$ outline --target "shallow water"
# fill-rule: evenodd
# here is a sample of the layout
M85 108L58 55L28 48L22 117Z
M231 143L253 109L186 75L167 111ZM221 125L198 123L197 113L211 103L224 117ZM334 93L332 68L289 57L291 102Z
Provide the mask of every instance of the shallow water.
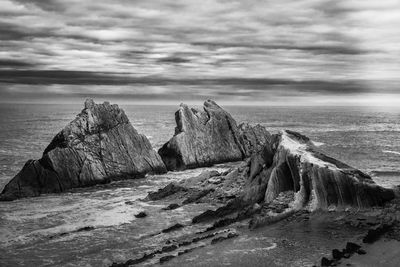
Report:
M192 177L200 173L204 169L198 169L155 176L149 176L145 179L121 181L89 188L78 189L68 193L55 195L45 195L37 198L23 199L11 202L0 202L0 266L107 266L114 262L122 262L130 258L141 256L144 251L150 250L172 236L185 234L185 231L194 231L190 226L169 234L153 235L167 226L177 223L188 223L192 217L207 207L199 204L194 204L172 211L159 211L169 203L139 201L150 192L172 181ZM388 187L400 184L400 112L354 108L331 107L327 108L317 107L310 108L290 107L236 107L230 106L226 108L238 122L247 121L253 123L260 123L273 133L282 129L296 130L310 137L322 151L372 175L376 182ZM0 189L20 170L27 159L39 157L54 135L82 109L81 105L17 105L3 104L0 108ZM174 118L175 106L128 106L123 106L135 129L149 137L154 147L158 148L173 135L175 124ZM236 242L232 249L246 249L249 243L261 245L248 247L249 251L244 253L253 253L265 256L277 250L273 247L274 239L269 236L263 238L254 236L250 233L228 242ZM143 219L136 219L133 215L145 209L150 215ZM206 248L196 253L197 256L210 257ZM282 253L281 258L284 267L285 260Z
M239 228L239 236L235 238L210 246L198 249L193 253L174 258L164 266L231 266L235 267L244 266L260 267L267 266L275 267L276 266L312 266L319 263L321 258L325 256L330 256L329 253L332 249L344 247L346 243L349 239L354 240L364 232L362 230L346 225L341 224L337 219L344 215L334 214L320 214L317 212L308 220L301 219L288 222L284 220L274 224L253 230L248 230L247 227Z
M82 266L88 264L92 266L108 266L115 261L123 261L141 256L143 252L159 244L175 233L152 236L174 223L189 224L192 218L203 210L209 208L217 208L206 204L190 204L172 211L159 211L170 203L160 201L141 201L148 193L155 188L164 186L170 182L188 178L200 174L205 168L198 169L155 176L149 176L144 179L118 181L110 184L81 189L58 195L54 194L44 195L36 198L22 199L10 202L1 202L0 207L0 221L2 228L0 235L0 266L61 266L65 265ZM178 233L183 234L187 231L194 231L199 226L188 226ZM141 211L145 211L149 215L144 218L134 218ZM216 166L214 170L223 171L227 168Z

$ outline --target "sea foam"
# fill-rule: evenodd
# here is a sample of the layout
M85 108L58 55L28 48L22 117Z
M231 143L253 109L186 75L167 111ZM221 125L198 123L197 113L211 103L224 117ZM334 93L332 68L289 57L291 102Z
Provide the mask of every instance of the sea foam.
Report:
M400 155L400 152L396 151L386 150L382 150L383 153L387 153L391 154Z
M317 147L319 147L324 145L326 144L322 142L312 141L313 145Z

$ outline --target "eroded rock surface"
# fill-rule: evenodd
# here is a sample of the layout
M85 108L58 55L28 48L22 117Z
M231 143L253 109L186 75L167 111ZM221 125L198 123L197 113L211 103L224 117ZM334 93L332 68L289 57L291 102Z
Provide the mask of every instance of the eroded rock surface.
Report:
M242 160L261 148L270 139L270 134L260 125L253 127L247 124L243 124L239 126L229 113L224 110L213 101L207 100L204 104L203 110L188 107L187 105L181 104L180 109L175 113L176 124L175 135L158 151L169 171L170 170L180 170L205 166L210 166L217 163Z
M56 135L44 152L42 158L38 160L29 160L22 169L5 187L0 197L3 200L11 200L23 197L37 196L43 193L61 192L68 189L102 183L115 179L142 177L147 173L162 173L166 171L165 166L160 157L153 149L148 139L133 128L123 110L116 105L111 105L107 102L100 104L95 104L93 100L89 99L85 101L85 107L78 116Z
M279 134L270 136L270 141L259 152L225 172L207 171L196 177L184 180L178 183L172 183L157 192L148 194L150 198L157 195L157 199L163 199L167 197L169 201L179 202L181 206L195 202L213 203L219 205L218 209L205 211L192 219L194 223L222 219L216 225L224 225L252 217L250 227L272 223L292 215L297 211L332 210L345 210L349 208L361 209L376 206L381 206L395 197L394 190L377 186L370 176L339 161L318 152L314 145L307 137L293 131L284 131Z
M295 192L294 208L299 209L305 207L311 210L319 209L342 208L352 207L365 208L383 204L395 197L394 191L378 186L368 175L337 160L318 152L310 140L306 137L298 133L284 130L278 137L275 144L271 144L264 156L255 155L250 162L250 168L255 168L250 178L244 197L245 201L260 201L271 202L282 192L290 190ZM267 151L274 151L273 161L271 163L271 156ZM264 165L260 169L252 166Z
M151 253L153 262L166 262L171 260L171 267L183 262L188 262L184 255L180 260L179 256L199 250L204 246L216 245L220 242L230 242L225 240L247 232L246 228L254 229L270 225L267 231L273 233L277 229L284 229L276 235L277 239L296 228L295 238L290 234L276 245L284 247L299 246L298 233L304 230L304 236L308 238L311 232L317 233L321 230L310 231L309 229L322 229L323 236L316 235L325 242L333 238L340 238L348 242L344 250L332 250L332 257L321 254L313 256L313 260L323 264L335 264L355 253L362 255L367 252L356 245L354 236L365 234L363 242L386 237L397 239L399 235L399 212L398 198L394 198L394 191L377 186L370 177L362 172L317 151L313 144L307 137L295 132L284 131L279 134L272 135L269 142L257 153L243 161L218 166L218 170L206 170L197 176L173 182L156 192L150 192L145 201L159 201L159 203L173 203L174 207L185 209L192 208L184 205L203 206L193 218L190 224L182 222L164 229L161 233L175 233L174 238L167 242L168 245ZM141 261L151 262L146 253L143 257L131 260L126 263ZM163 212L169 212L170 216L181 213L168 208L162 208ZM155 253L162 254L159 260ZM194 231L190 227L202 229ZM228 243L229 250L233 243ZM228 230L224 236L220 234ZM322 211L312 212L317 209ZM315 252L315 247L310 250ZM198 246L200 240L202 245Z

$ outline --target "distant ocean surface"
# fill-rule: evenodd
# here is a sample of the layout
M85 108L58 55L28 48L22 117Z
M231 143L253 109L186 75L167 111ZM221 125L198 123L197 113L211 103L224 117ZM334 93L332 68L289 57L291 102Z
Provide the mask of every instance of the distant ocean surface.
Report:
M202 204L194 204L169 212L159 213L160 203L146 203L137 200L146 196L147 192L174 180L184 179L198 174L204 169L198 169L156 176L150 176L144 179L117 182L92 188L79 189L71 193L48 195L35 198L0 203L0 266L108 266L114 261L120 262L140 256L148 247L163 241L145 235L156 232L173 223L189 221L196 213ZM356 107L272 107L226 106L225 109L229 111L238 122L259 123L272 132L288 129L300 132L310 137L323 152L348 164L370 174L377 183L387 187L400 185L400 111L380 110ZM40 158L43 151L56 133L72 120L83 107L79 105L65 104L60 105L44 104L0 104L0 190L19 171L27 160ZM125 111L134 127L149 138L156 150L173 135L175 126L174 113L179 106L120 105ZM133 215L142 209L156 215L139 220ZM91 231L76 231L87 226L95 228ZM225 166L216 166L217 169Z
M272 107L229 106L225 107L238 122L246 122L264 125L271 133L284 129L294 130L309 136L320 149L330 155L372 175L377 183L388 186L400 183L400 111L382 111L360 107ZM57 105L47 104L1 104L0 112L0 190L19 171L27 160L40 158L43 151L56 133L62 129L82 109L82 105L66 104ZM174 113L179 106L125 105L120 105L125 111L134 127L140 132L147 136L156 150L160 147L173 135L175 126Z

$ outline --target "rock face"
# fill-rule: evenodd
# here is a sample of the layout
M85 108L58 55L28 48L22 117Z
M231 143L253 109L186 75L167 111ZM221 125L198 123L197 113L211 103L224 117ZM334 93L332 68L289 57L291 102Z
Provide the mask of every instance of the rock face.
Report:
M23 197L37 196L43 193L61 192L72 188L88 186L109 181L115 179L142 177L147 173L164 173L166 169L159 155L153 150L149 141L145 136L140 134L133 128L123 110L116 105L111 105L107 102L100 104L95 104L93 100L87 99L83 111L62 130L57 134L45 150L41 159L28 161L20 172L6 185L0 196L0 200L11 200Z
M394 198L395 194L393 190L380 187L368 175L337 160L318 152L310 140L306 137L298 133L289 131L284 131L276 137L276 141L272 143L261 152L253 156L249 164L250 174L244 197L244 201L257 202L261 201L270 202L282 192L295 191L294 209L306 208L311 210L322 209L354 207L363 208L379 205Z
M236 122L229 113L224 110L213 101L207 100L204 104L203 111L193 108L189 108L187 105L181 104L180 109L176 112L175 117L177 126L175 130L175 135L158 151L169 171L170 170L179 170L212 165L218 163L241 160L248 156L262 147L270 139L270 134L261 126L252 127L247 124L243 124L238 127Z

